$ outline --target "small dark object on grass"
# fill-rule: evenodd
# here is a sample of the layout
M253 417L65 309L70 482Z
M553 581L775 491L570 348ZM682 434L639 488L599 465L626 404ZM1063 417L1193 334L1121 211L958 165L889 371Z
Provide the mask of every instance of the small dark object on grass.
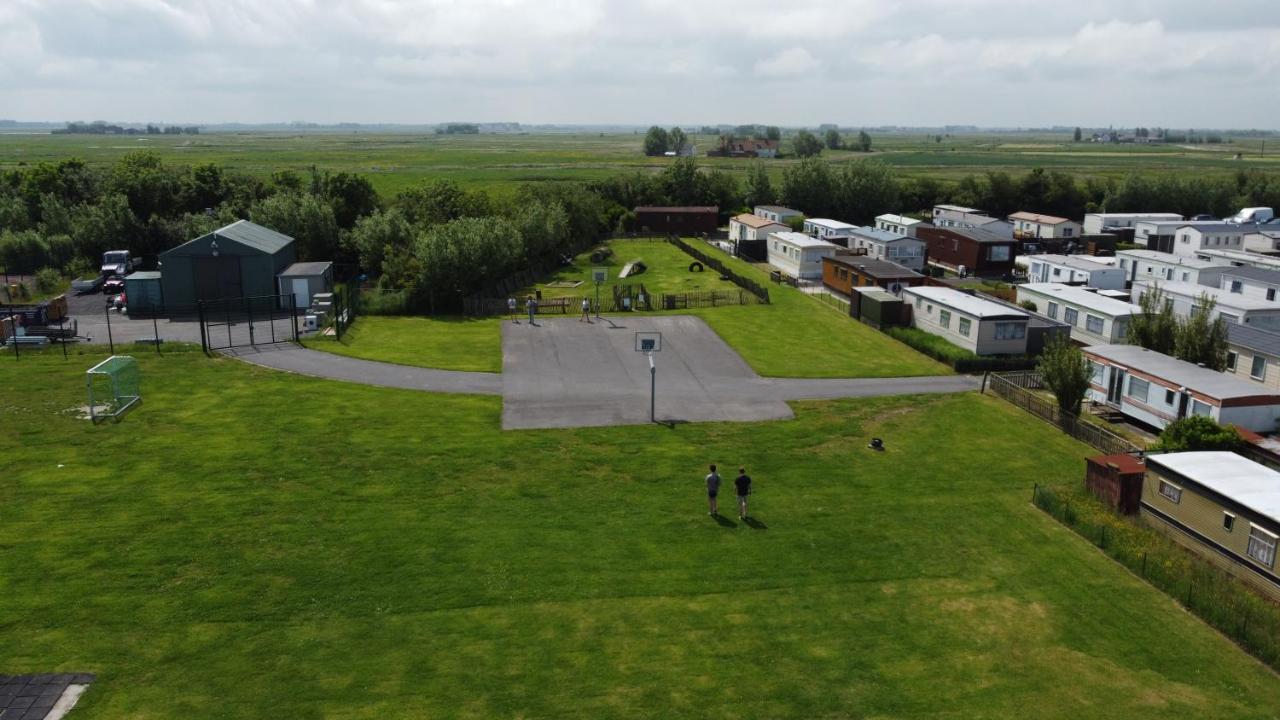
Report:
M879 451L884 451L884 444L881 438L873 438L867 447Z
M720 276L720 280L723 281L730 281L730 277L727 275L723 274L721 275Z
M691 272L703 272L704 268L701 262L693 261L689 266L688 270Z

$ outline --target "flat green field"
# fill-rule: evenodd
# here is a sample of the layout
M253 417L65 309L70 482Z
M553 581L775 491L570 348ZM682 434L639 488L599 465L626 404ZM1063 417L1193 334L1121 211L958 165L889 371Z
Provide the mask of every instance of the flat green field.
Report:
M445 178L503 195L525 182L591 180L637 170L656 172L671 162L670 158L652 158L642 155L643 133L576 133L455 135L355 132L345 133L227 132L187 136L127 136L0 134L0 168L78 157L95 164L112 163L130 150L151 150L174 163L215 163L263 177L283 168L306 172L310 167L367 174L380 192L388 196L427 180ZM1263 157L1258 139L1240 139L1224 145L1186 147L1178 146L1098 145L1070 142L1070 134L978 134L947 136L941 144L924 135L872 133L874 156L897 168L903 176L927 176L949 180L994 169L1021 172L1039 166L1086 176L1118 176L1132 171L1222 174L1252 168L1280 170L1280 157L1273 152ZM694 135L701 165L726 169L744 179L749 160L704 157L717 143L713 136ZM821 156L837 163L869 156L845 151L827 151ZM793 159L766 161L776 180Z
M99 676L74 713L82 718L798 718L1274 718L1280 706L1280 678L1029 504L1032 482L1077 482L1087 449L1003 402L974 394L799 404L794 422L500 432L500 399L418 393L307 378L192 354L141 357L145 403L116 425L92 426L73 411L83 400L83 363L49 356L0 363L0 491L5 515L0 527L0 665L6 673L89 671ZM707 462L744 463L756 480L750 522L707 517L701 477ZM864 448L872 435L887 439L885 454Z
M500 318L473 319L456 317L435 318L366 316L358 319L340 341L325 337L304 338L303 344L310 348L364 359L440 369L487 372L498 372L502 370Z
M602 267L608 270L608 280L601 287L601 297L608 295L614 286L640 283L651 293L679 293L712 291L736 291L737 287L730 282L723 280L713 271L690 271L689 267L696 260L675 246L663 240L614 240L606 244L614 253L598 265L590 260L591 251L587 251L575 258L572 264L563 268L536 286L545 297L594 297L595 289L591 272L594 267ZM624 279L617 277L626 264L639 259L647 266L644 272ZM577 288L548 287L551 282L582 282ZM517 294L527 295L535 288L528 288Z
M762 376L785 377L896 377L949 374L952 370L899 342L788 286L770 285L771 304L681 310L675 312L700 316ZM394 318L368 316L357 319L351 334L338 341L322 338L305 341L308 347L368 359L442 369L501 371L501 319L422 318L418 317ZM615 241L609 285L624 281L616 280L616 268L637 257L649 263L649 269L632 281L644 283L651 292L676 292L717 288L736 289L713 272L688 272L691 257L665 242ZM538 285L546 297L592 295L589 253L584 253L571 265L547 280L579 279L585 282L579 289L556 289ZM766 272L702 243L703 250L720 258L736 271L763 284L770 283Z

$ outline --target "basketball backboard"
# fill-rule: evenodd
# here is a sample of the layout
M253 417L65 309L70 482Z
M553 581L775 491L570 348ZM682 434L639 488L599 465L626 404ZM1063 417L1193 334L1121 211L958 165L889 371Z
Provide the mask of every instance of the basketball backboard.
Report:
M662 348L662 334L659 332L635 332L635 351L647 353L661 352Z

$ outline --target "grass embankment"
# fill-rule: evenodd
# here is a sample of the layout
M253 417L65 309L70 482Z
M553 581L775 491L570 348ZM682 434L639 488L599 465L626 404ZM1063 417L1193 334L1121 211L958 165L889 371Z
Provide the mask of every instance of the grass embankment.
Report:
M0 524L0 666L7 672L91 671L99 677L75 712L87 718L438 717L929 717L1044 718L1269 718L1280 705L1280 680L1225 639L1029 505L1031 483L1078 478L1085 448L1000 401L973 395L800 404L795 422L501 432L498 398L435 395L330 382L189 354L141 359L144 404L117 425L92 426L67 410L83 403L83 367L52 358L0 365L4 522ZM752 524L707 518L701 476L710 461L745 463L756 480ZM872 434L888 440L884 454L865 449Z
M309 336L302 341L306 347L358 358L439 369L492 372L501 372L502 364L500 318L409 317L365 316L357 319L340 341L327 337Z

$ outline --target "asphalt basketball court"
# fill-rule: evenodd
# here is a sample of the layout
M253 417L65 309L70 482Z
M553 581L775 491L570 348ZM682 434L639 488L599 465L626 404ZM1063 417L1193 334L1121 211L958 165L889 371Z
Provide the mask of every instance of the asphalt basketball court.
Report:
M761 421L793 418L789 404L767 391L768 384L699 318L688 316L613 316L586 323L573 318L538 319L535 327L522 317L519 324L503 324L503 427L507 429L552 428L650 423L650 365L645 354L636 350L636 333L661 333L661 351L652 354L656 365L656 419L660 422L725 421Z

